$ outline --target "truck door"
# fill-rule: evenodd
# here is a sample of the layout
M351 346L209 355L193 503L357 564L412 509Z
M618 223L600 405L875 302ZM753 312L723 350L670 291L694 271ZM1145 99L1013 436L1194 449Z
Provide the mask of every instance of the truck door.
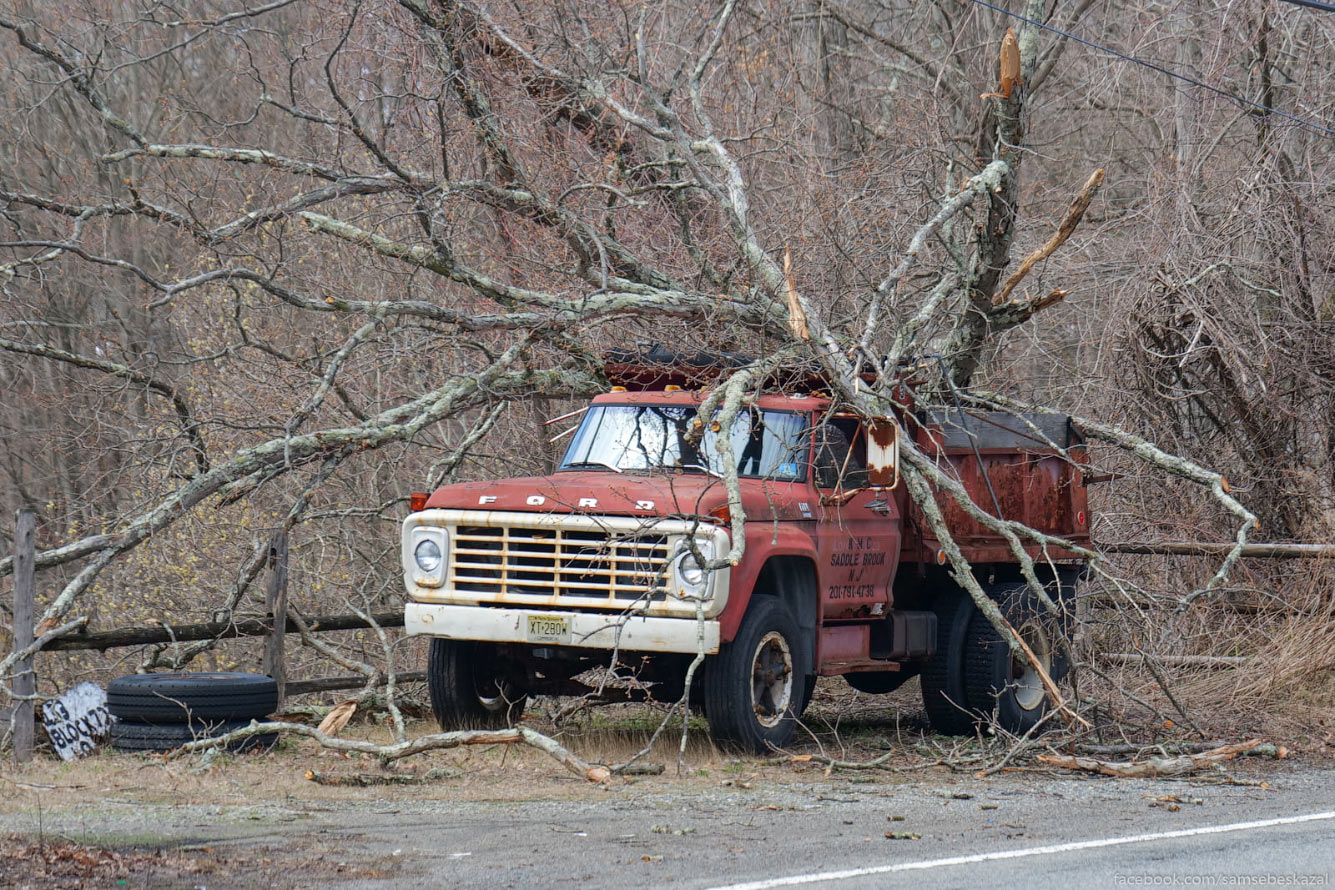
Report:
M882 617L891 606L891 592L900 549L901 521L895 498L888 492L870 490L867 479L866 442L859 418L838 416L820 419L813 432L813 482L817 489L819 510L816 534L819 562L822 620Z

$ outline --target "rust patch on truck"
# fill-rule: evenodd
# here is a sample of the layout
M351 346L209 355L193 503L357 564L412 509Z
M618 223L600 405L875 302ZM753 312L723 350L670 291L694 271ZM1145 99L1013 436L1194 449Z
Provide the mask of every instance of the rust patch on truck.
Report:
M869 486L873 488L896 488L899 482L898 463L898 442L899 426L893 419L874 420L868 424L867 459L867 477Z

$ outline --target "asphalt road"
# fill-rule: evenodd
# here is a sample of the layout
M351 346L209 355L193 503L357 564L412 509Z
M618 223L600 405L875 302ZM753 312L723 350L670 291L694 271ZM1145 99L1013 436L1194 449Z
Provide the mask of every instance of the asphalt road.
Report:
M399 831L387 836L365 823L334 830L370 853L392 843L403 866L393 880L353 883L347 887L405 887L423 879L434 886L491 887L611 888L671 885L691 888L850 887L1035 887L1222 886L1327 886L1335 881L1335 771L1292 774L1264 788L1165 782L1009 777L988 781L799 784L761 789L728 788L695 795L610 793L605 801L584 803L474 804L426 819L406 811Z
M96 838L100 844L132 843L149 834L185 847L213 851L233 864L272 863L266 869L214 874L200 883L148 882L144 886L318 888L322 890L380 890L427 887L606 888L677 886L687 888L852 887L856 888L1230 886L1331 886L1335 881L1335 770L1284 762L1241 772L1259 786L1021 774L979 779L964 775L802 774L788 779L746 782L714 773L705 785L649 780L599 793L574 784L568 798L464 802L447 797L396 797L391 788L378 800L270 800L243 807L108 801L86 811L44 812L45 832ZM31 830L13 819L0 816L0 829Z

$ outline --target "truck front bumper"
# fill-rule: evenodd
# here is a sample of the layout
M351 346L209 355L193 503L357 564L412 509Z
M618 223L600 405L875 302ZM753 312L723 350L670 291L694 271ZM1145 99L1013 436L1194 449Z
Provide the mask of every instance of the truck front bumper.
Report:
M693 654L699 651L699 636L703 629L705 654L717 654L720 646L720 626L718 621L705 619L703 625L691 619L567 611L547 611L409 602L405 610L405 629L407 633L461 640L573 647L640 652L663 652ZM536 641L528 637L529 615L569 621L570 642Z

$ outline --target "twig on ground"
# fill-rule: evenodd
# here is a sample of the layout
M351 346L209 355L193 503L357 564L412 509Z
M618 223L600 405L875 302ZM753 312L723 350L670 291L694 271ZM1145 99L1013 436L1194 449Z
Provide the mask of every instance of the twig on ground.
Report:
M456 778L462 774L457 770L433 769L419 775L394 774L359 774L340 776L332 775L312 770L306 771L305 778L318 784L327 786L364 787L399 785L418 785L440 780Z

